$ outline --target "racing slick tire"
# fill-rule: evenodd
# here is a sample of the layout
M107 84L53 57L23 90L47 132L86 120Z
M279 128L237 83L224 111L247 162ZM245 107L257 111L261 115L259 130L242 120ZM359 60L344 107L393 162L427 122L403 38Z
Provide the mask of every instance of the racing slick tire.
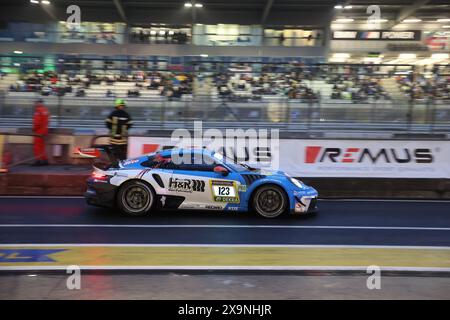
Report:
M260 215L266 218L275 218L286 212L288 204L288 199L284 191L281 187L274 185L264 185L256 190L252 198L252 208Z
M152 187L145 183L140 181L131 181L124 184L120 189L117 195L117 204L119 208L124 214L132 216L142 216L148 214L151 210L154 205L156 199L156 195Z

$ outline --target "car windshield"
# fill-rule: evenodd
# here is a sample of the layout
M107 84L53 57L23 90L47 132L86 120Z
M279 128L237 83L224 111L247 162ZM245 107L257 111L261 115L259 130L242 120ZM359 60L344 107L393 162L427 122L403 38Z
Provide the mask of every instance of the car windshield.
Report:
M235 171L239 172L258 170L244 163L240 163L236 161L232 158L225 156L222 154L216 152L216 153L213 154L213 157L226 165Z

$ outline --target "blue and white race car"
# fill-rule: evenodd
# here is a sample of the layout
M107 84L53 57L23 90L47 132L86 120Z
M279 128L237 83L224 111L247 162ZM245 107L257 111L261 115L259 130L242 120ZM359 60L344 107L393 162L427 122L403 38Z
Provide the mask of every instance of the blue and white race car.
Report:
M181 209L231 211L254 211L266 218L275 218L284 213L301 214L316 212L318 192L313 188L281 171L271 171L253 168L225 157L221 154L203 149L188 148L164 150L139 157L122 161L114 161L102 165L94 164L94 171L88 179L85 197L88 204L100 206L117 206L123 213L134 216L145 215L159 209ZM107 149L92 148L79 150L79 154L90 157L97 157ZM173 160L173 154L191 160L182 162Z

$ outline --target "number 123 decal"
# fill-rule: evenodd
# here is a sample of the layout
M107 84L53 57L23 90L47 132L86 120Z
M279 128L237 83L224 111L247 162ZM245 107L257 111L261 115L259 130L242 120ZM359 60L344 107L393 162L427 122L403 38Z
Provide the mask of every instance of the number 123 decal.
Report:
M211 185L213 200L217 202L238 203L240 202L239 197L236 186L236 183L233 181L224 181L212 180Z

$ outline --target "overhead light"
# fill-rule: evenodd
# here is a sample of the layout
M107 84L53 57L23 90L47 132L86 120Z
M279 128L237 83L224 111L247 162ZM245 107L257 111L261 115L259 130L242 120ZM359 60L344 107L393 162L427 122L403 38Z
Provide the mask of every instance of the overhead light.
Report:
M13 65L17 67L21 66L20 65L20 63L14 63Z
M39 1L37 0L30 0L30 3L35 4L39 4Z
M203 4L199 3L195 3L195 7L200 8L204 7L203 6Z
M449 54L443 53L436 53L431 55L431 59L434 59L438 60L443 59L447 59L449 58Z
M333 58L340 58L345 59L350 58L351 55L348 53L334 53L333 56Z
M50 3L50 1L46 0L42 0L41 3L42 4L49 5Z
M440 22L450 22L450 19L449 18L445 18L443 19L438 19L435 21Z
M445 25L443 26L441 27L443 28L450 28L450 25Z
M338 19L334 22L344 23L348 22L352 22L355 20L351 18L340 18Z
M184 7L192 7L193 5L193 4L189 2L185 2L187 3L184 3Z
M335 5L334 8L337 9L343 9L343 6L341 5Z
M17 54L23 54L23 51L17 50L15 50L14 53Z
M200 57L206 57L204 58L208 57L208 54L200 54Z
M386 19L370 19L369 21L372 23L383 23L389 21Z
M343 8L345 9L350 9L354 8L350 5L348 5Z
M417 57L416 54L412 53L402 53L398 55L398 58L401 59L415 59Z
M410 19L406 19L401 22L407 23L410 23L421 22L422 20L423 19L411 18Z

